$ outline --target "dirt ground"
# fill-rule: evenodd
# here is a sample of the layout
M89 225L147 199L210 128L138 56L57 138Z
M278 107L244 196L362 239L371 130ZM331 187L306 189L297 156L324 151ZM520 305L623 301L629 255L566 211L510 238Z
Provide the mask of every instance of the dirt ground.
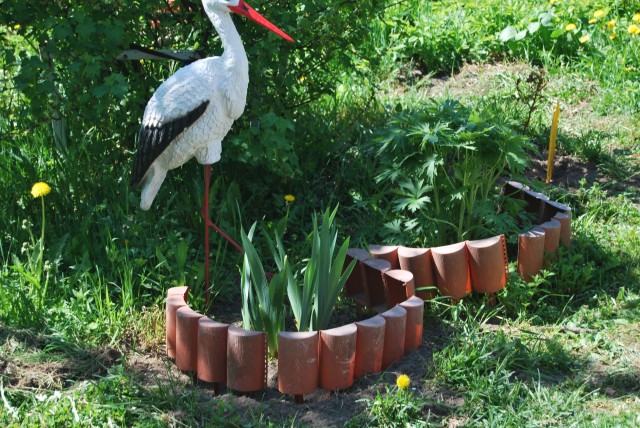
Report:
M270 361L268 369L268 388L261 392L250 394L238 394L222 388L219 395L215 395L211 385L195 381L192 375L180 372L172 361L165 357L164 345L147 349L143 352L129 352L124 355L111 347L99 350L64 349L66 357L56 361L42 361L26 359L11 361L0 356L0 371L5 387L36 390L49 390L65 388L77 381L87 380L106 375L110 367L124 362L126 370L134 375L140 385L149 389L178 384L199 393L201 405L212 409L222 401L229 404L246 417L247 422L261 420L279 425L322 427L341 426L367 409L364 400L375 398L378 392L384 393L386 387L394 388L397 376L404 373L410 376L415 394L423 395L427 401L442 403L430 407L432 419L444 416L453 408L462 404L461 398L447 391L425 390L421 380L426 377L433 350L441 348L445 342L445 335L438 324L425 325L422 346L404 357L401 362L392 364L387 371L356 380L351 388L331 394L319 388L313 393L305 396L303 404L296 404L291 396L286 396L277 391L277 361ZM55 338L37 336L28 331L14 330L0 325L0 340L7 346L10 354L13 347L34 350L54 347L58 344ZM168 419L181 420L180 412L178 411Z
M366 410L366 400L374 399L379 392L384 393L386 387L394 388L397 376L401 374L409 374L415 394L423 395L427 402L447 404L435 404L429 408L433 418L439 418L451 413L452 409L463 404L462 399L450 391L442 390L426 390L422 383L426 376L433 350L443 347L445 335L437 324L425 326L422 346L404 357L400 362L393 364L384 372L357 379L351 388L331 394L319 388L313 393L304 396L304 403L296 404L291 396L282 395L277 389L277 362L270 362L268 369L268 389L257 393L241 395L223 389L217 397L210 385L199 383L192 383L192 387L200 391L202 402L213 404L217 400L228 402L252 421L260 419L286 425L320 427L329 427L342 426L347 422ZM139 374L140 378L151 382L171 377L177 377L186 382L190 382L186 375L179 372L173 364L167 364L166 358L139 355L128 358L127 365L130 370Z

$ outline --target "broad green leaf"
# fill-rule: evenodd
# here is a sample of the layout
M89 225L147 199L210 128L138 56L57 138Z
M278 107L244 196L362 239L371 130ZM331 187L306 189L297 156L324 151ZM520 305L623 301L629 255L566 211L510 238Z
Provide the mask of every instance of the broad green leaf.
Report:
M550 38L554 39L559 37L565 33L565 30L563 29L556 29L550 34Z

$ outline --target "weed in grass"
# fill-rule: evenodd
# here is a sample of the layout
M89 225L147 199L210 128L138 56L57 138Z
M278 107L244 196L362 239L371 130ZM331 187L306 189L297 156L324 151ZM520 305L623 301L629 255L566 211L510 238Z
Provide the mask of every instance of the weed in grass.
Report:
M482 330L469 330L449 345L434 354L431 373L437 385L443 385L458 391L465 396L464 406L471 425L485 424L491 426L516 426L552 423L569 418L576 418L589 397L584 384L574 385L572 377L581 367L574 358L556 337L521 330L519 335L508 334L500 330Z
M416 427L429 425L430 414L425 411L425 403L420 397L415 395L413 391L406 388L402 388L399 383L397 387L386 387L384 392L379 391L374 399L364 399L360 401L365 402L367 409L367 413L366 417L362 417L351 420L347 426L390 427Z
M542 96L547 84L547 72L543 69L538 69L533 71L532 71L526 79L518 78L516 82L516 89L515 93L516 99L525 106L526 113L522 128L524 133L526 133L529 127L533 115L539 107L543 99Z
M15 274L10 276L6 271L4 275L17 281L4 289L0 294L11 293L4 296L0 295L0 300L10 301L13 296L17 297L16 308L9 310L6 316L10 320L24 324L38 323L42 321L52 269L52 265L49 261L45 261L45 204L44 197L51 192L51 188L46 182L37 182L32 186L31 193L34 199L41 199L41 211L40 238L36 240L31 230L31 225L27 220L23 220L22 226L28 233L30 240L22 244L21 257L13 254L13 263L7 267ZM26 262L20 259L26 256Z
M146 364L137 369L136 363L126 364L125 357L113 352L102 353L85 349L78 344L69 342L58 336L33 336L28 331L9 332L2 330L0 334L4 343L10 342L21 344L21 349L14 348L14 354L9 356L11 365L13 360L22 378L14 379L6 372L0 379L0 383L3 401L0 405L0 423L4 426L88 426L108 426L112 425L129 426L171 426L177 424L194 425L203 424L207 426L240 426L239 415L226 401L213 400L203 403L200 392L191 388L190 383L172 371L172 367L168 365L166 375L159 379L150 379ZM54 382L45 383L46 374L41 371L47 368L50 375L58 379ZM135 370L144 370L139 375Z
M517 272L515 267L515 263L510 264L510 272L508 284L499 296L499 300L505 311L506 315L514 319L524 316L531 312L538 313L541 308L547 304L543 301L548 297L550 281L554 273L544 269L540 274L533 277L531 281L524 281Z
M474 329L464 333L464 335L455 339L451 344L433 355L432 374L435 380L457 387L469 388L476 381L490 374L506 381L540 376L547 380L556 380L570 373L575 363L565 350L555 340L548 340L535 333L523 335L522 337L511 337L499 330L494 332Z

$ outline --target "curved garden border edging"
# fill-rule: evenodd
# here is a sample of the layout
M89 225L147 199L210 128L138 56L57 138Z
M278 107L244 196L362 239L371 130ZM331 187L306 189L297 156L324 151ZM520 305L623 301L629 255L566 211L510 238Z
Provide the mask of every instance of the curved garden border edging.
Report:
M524 201L524 207L526 211L535 215L537 226L518 236L518 253L517 266L518 272L526 281L530 281L532 277L540 272L544 266L544 257L546 253L553 257L559 245L567 247L571 246L571 227L572 211L570 207L559 202L553 201L543 194L531 190L526 186L516 181L508 181L503 187L503 195Z
M504 234L495 237L432 248L417 248L371 245L369 250L349 249L347 260L357 260L357 265L345 285L344 294L361 306L365 306L380 314L368 319L317 332L283 332L279 333L278 388L280 392L294 396L295 402L302 402L304 394L308 394L320 387L330 392L351 387L355 378L384 370L422 344L424 300L431 298L433 294L420 289L436 284L441 294L458 300L474 292L492 294L507 286L508 262ZM167 355L175 360L179 370L195 372L201 381L212 383L217 394L221 383L238 392L254 392L266 388L267 370L267 338L264 332L250 331L215 321L194 311L187 305L188 286L170 288L167 293L166 314L166 333ZM536 214L539 225L518 237L518 272L526 281L539 272L543 267L545 253L554 254L560 244L569 246L571 241L571 209L527 188L519 182L507 182L502 190L505 195L524 200L526 210Z
M441 295L448 296L457 301L473 292L489 294L492 301L495 293L505 287L508 279L508 261L505 235L495 237L430 248L414 248L401 246L369 245L369 251L350 248L347 261L358 260L358 265L345 286L345 294L358 304L380 312L398 303L398 296L402 294L400 283L405 289L407 296L414 294L426 301L434 296L424 289L436 285ZM552 259L560 245L571 246L571 208L561 203L552 201L545 195L532 191L519 182L509 181L504 186L502 192L506 196L523 200L525 210L535 215L538 225L518 236L518 272L527 282L544 268L545 254Z
M278 374L278 388L280 392L294 396L296 402L302 402L303 395L311 393L320 387L330 392L349 388L356 378L385 369L411 351L419 347L422 341L424 301L416 296L409 296L400 304L369 319L318 332L280 332L279 337ZM168 357L175 358L176 366L183 372L194 372L201 381L212 383L216 394L221 386L225 382L229 389L240 392L254 392L266 388L267 370L267 354L266 333L250 331L227 324L217 322L192 310L186 303L188 286L169 288L167 295L166 316L166 336Z

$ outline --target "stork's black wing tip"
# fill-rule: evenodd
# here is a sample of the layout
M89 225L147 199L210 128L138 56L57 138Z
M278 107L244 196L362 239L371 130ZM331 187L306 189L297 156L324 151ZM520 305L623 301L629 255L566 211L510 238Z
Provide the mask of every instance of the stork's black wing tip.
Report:
M157 157L161 155L162 153L176 137L195 122L205 112L210 100L206 100L193 110L189 112L185 115L164 123L153 125L142 125L138 134L138 149L132 173L131 186L139 186L141 185L148 170Z
M131 173L130 183L130 187L135 188L140 186L142 181L143 176L140 171L140 154L138 154L134 162L134 167Z

